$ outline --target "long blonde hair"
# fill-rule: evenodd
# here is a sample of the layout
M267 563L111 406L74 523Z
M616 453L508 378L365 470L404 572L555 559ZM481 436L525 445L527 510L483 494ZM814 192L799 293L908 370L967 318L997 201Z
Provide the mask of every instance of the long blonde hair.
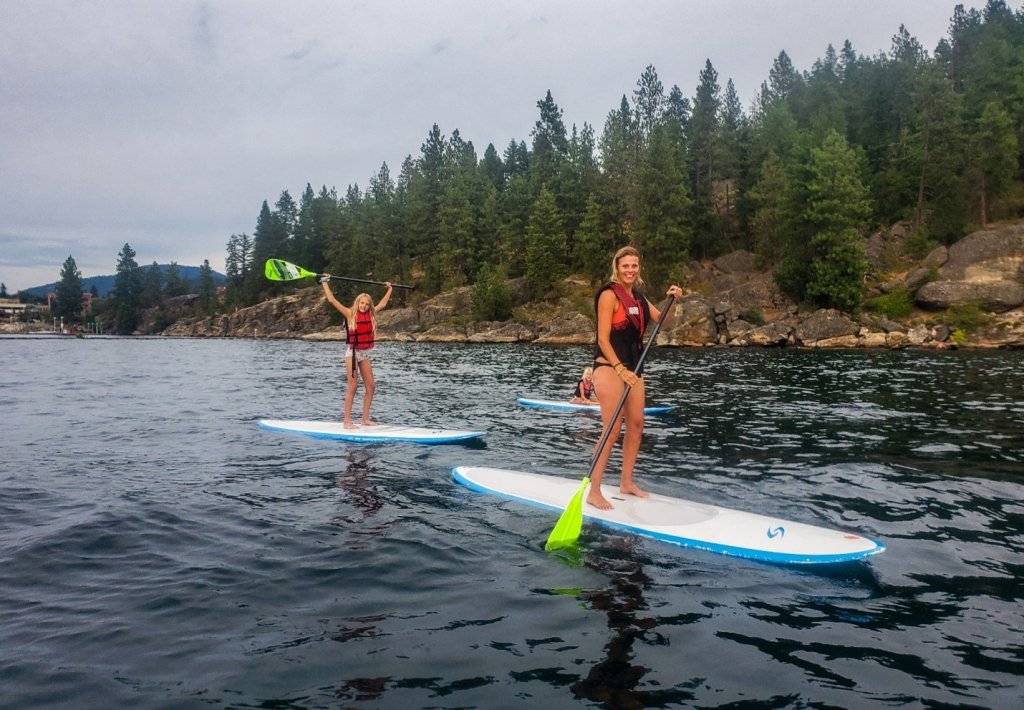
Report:
M618 279L617 270L618 263L620 259L626 256L636 256L640 261L640 255L637 249L633 246L627 245L617 250L611 261L611 269L610 282L619 283ZM639 286L643 286L645 281L640 277L639 270L635 284Z
M358 305L361 299L365 297L369 303L369 311L374 331L376 327L375 312L375 306L371 297L366 293L360 293L355 297L350 310L351 318L347 320L347 326L350 331L354 331L356 327L356 322L358 310Z

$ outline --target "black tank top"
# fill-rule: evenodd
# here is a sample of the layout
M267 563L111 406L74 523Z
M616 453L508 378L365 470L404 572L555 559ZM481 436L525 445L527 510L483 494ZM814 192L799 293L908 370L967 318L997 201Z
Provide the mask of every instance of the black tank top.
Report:
M610 333L610 343L618 360L629 369L635 371L638 362L643 349L643 334L626 313L626 305L617 297L619 304L618 310L614 313ZM633 293L634 297L643 309L643 321L646 325L651 322L650 305L644 293L636 287ZM594 300L596 315L598 302L603 292L612 288L612 282L607 282L596 292ZM595 337L594 356L596 358L604 356Z

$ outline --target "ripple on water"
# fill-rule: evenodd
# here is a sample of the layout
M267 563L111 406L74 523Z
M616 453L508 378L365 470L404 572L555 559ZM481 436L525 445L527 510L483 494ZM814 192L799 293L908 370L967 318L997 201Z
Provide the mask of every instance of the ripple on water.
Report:
M378 419L488 429L487 442L471 447L353 446L261 432L258 417L337 418L340 404L339 344L283 341L121 340L0 340L7 377L0 398L6 424L0 483L0 666L6 701L17 707L74 703L77 707L209 705L445 707L517 704L638 707L741 704L857 707L877 704L1017 706L1023 670L1023 593L1024 361L1018 353L811 352L788 350L656 350L647 377L652 400L680 405L671 416L649 420L637 467L641 481L660 493L859 532L883 540L889 549L866 563L819 569L777 567L669 546L608 529L584 527L580 555L557 557L542 552L553 514L469 491L450 482L450 468L467 463L581 476L600 430L597 418L523 410L514 403L518 393L563 397L589 359L587 348L382 344L375 352Z

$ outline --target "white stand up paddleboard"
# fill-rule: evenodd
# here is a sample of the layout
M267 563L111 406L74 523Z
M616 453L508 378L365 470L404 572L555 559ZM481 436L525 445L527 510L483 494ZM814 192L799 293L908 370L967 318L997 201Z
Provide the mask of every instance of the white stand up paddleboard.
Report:
M276 420L260 419L257 425L266 430L301 434L315 438L364 443L405 442L424 444L440 444L464 441L484 437L487 432L437 429L383 425L364 426L358 425L352 428L344 428L340 422L289 420Z
M614 508L606 511L584 504L584 518L615 528L682 546L768 562L794 564L819 564L849 562L882 552L886 548L882 544L859 535L776 518L698 503L652 493L649 498L606 494ZM554 510L564 510L579 485L580 480L491 468L460 466L452 470L455 481L475 491L493 494Z
M588 412L600 413L600 406L597 404L582 404L565 401L537 399L518 397L517 401L521 406L529 408L548 409L559 411ZM673 405L671 406L652 406L644 408L644 413L650 415L667 413L677 408Z

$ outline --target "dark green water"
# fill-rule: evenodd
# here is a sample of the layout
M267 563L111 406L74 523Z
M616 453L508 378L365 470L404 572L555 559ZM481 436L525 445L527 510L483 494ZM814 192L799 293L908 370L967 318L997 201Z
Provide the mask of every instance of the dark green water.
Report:
M1021 707L1024 695L1024 353L812 352L789 350L657 350L648 371L652 402L681 404L677 415L649 420L638 468L640 479L657 492L859 532L883 541L889 549L866 562L824 570L779 567L690 550L603 529L585 527L580 567L568 565L540 549L554 518L545 512L471 492L452 483L448 471L457 464L488 465L578 476L598 431L594 417L518 409L515 396L566 397L587 357L583 348L382 344L375 352L379 421L489 430L484 446L354 446L263 432L256 418L336 418L341 404L340 345L285 341L119 340L0 339L0 707L95 707L862 707L875 705Z

